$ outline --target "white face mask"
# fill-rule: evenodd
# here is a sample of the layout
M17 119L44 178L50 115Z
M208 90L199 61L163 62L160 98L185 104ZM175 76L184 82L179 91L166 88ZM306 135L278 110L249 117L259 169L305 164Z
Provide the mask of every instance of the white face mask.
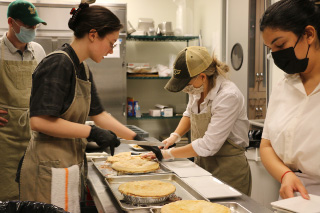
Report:
M196 89L193 85L189 85L185 87L182 91L189 94L194 95L200 94L204 91L204 87L202 84L201 87L197 88Z

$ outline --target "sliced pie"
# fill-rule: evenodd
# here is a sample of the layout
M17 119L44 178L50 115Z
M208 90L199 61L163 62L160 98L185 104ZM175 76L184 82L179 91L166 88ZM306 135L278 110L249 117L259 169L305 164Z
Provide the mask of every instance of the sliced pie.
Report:
M122 194L131 196L146 197L159 198L168 196L175 192L176 188L174 185L168 182L161 181L157 180L146 180L142 181L137 181L127 182L120 185L118 189Z
M201 200L180 200L182 201L178 201L164 205L161 209L161 213L231 213L231 210L227 207L219 204Z
M131 158L131 152L122 152L120 153L119 153L113 156L108 157L107 160L107 161L112 163L120 161L127 160Z
M120 161L113 163L111 167L115 170L119 172L128 173L145 173L152 172L158 169L159 167L159 163L154 161L143 158L142 158L139 156L134 156L127 160Z

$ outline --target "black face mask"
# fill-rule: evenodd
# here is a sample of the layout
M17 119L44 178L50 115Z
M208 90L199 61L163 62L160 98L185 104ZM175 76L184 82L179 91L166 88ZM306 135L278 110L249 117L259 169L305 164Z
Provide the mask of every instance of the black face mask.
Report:
M294 47L290 47L286 49L281 50L274 52L271 53L275 64L278 67L282 70L288 74L292 74L304 72L306 69L308 65L309 58L307 58L308 53L310 46L309 44L308 49L306 56L306 58L302 59L297 59L294 50L300 38L300 36Z

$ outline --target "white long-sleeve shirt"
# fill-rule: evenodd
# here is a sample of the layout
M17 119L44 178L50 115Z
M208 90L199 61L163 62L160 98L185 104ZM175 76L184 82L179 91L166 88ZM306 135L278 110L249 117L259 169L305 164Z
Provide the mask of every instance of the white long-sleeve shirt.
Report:
M218 152L226 140L231 139L234 143L246 148L249 144L248 134L249 128L249 123L244 98L242 94L235 84L221 76L218 76L216 80L216 86L212 89L210 91L204 100L204 102L200 104L200 114L205 113L209 110L211 110L212 117L204 136L201 138L192 141L192 147L199 156L211 156ZM186 110L183 115L184 116L190 117L191 113L199 114L198 111L198 102L200 98L200 94L198 95L189 95L189 101ZM211 102L211 105L207 104Z
M295 171L299 170L308 175L320 177L320 108L320 83L311 94L307 95L299 74L287 75L273 88L269 103L263 131L262 138L270 140L272 147L281 160L291 169Z

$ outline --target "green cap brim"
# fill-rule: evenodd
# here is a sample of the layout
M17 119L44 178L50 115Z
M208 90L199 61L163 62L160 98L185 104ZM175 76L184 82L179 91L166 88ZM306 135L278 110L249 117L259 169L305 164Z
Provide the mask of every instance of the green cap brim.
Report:
M192 78L182 79L180 79L172 77L167 83L164 88L169 91L172 92L179 92L185 88L188 84Z
M34 26L41 23L45 25L47 25L47 23L43 20L37 16L32 16L34 17L27 17L29 18L25 17L23 20L23 23L29 26Z

